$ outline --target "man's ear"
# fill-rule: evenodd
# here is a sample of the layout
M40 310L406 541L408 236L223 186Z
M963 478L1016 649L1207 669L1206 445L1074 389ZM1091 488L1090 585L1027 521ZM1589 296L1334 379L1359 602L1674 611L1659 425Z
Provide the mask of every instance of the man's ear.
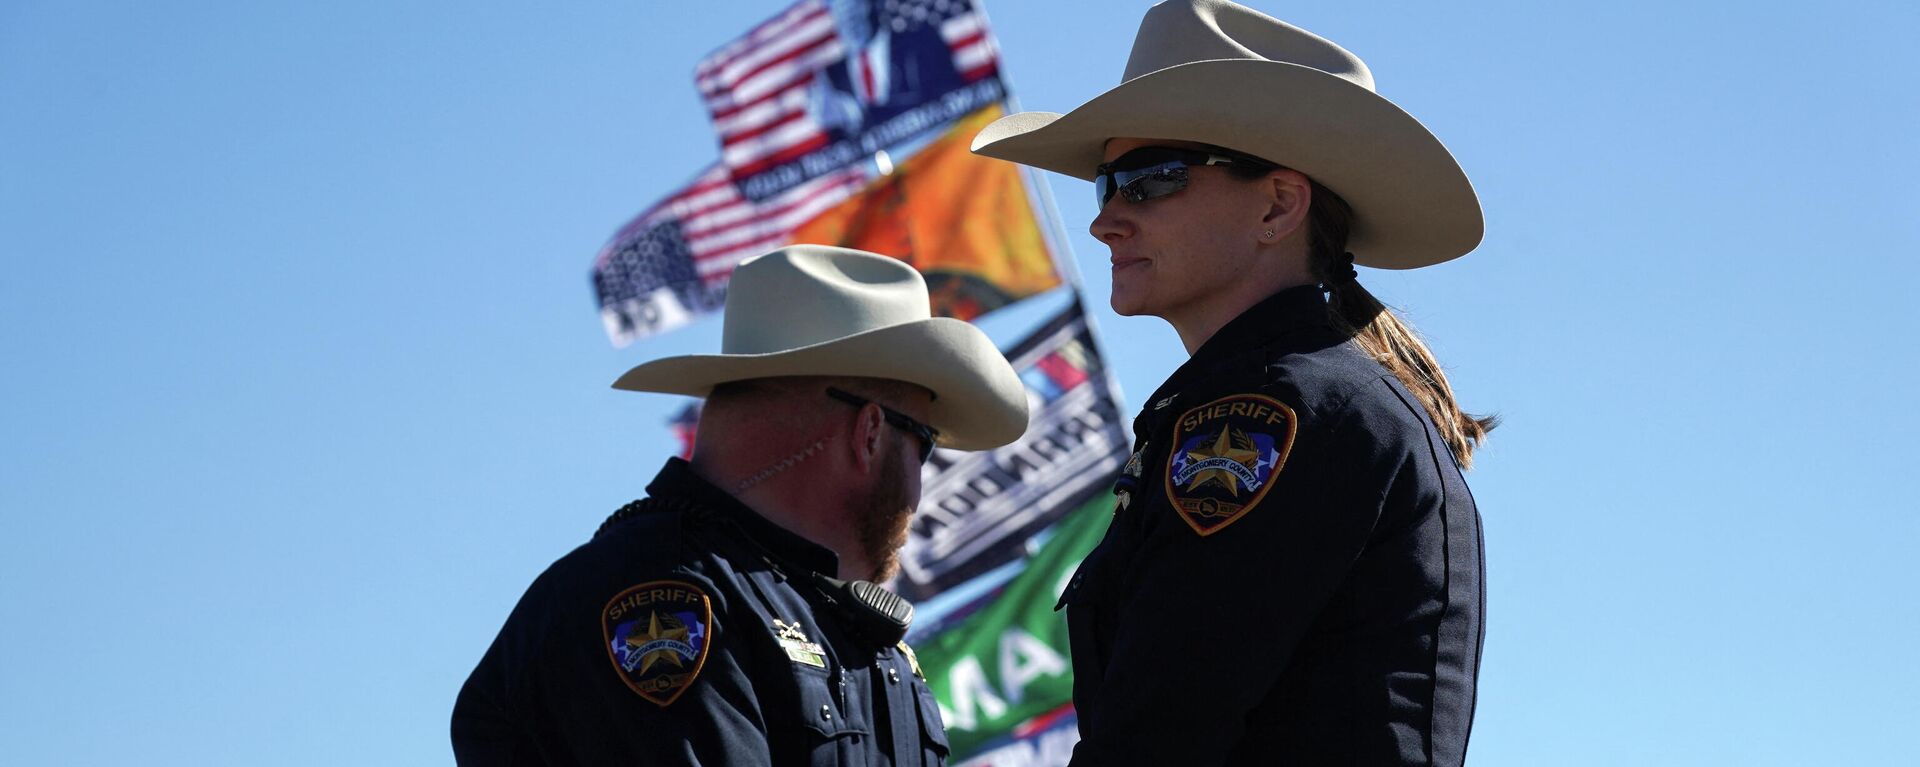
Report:
M862 473L866 474L876 470L879 460L882 438L881 432L885 426L884 416L878 406L872 403L868 403L859 407L851 426L849 445L854 466Z
M1272 171L1263 178L1264 188L1268 196L1266 213L1260 221L1261 231L1257 234L1262 242L1271 244L1284 239L1304 226L1307 221L1312 198L1311 183L1305 175L1297 171L1282 168Z

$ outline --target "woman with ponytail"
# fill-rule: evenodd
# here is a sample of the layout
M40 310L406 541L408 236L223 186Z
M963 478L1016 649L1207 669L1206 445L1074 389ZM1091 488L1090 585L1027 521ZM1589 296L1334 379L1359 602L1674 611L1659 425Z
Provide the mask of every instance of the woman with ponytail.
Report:
M1354 254L1345 250L1353 216L1350 205L1319 184L1311 184L1314 199L1309 216L1309 261L1314 279L1327 294L1329 323L1393 375L1418 398L1462 469L1472 468L1472 453L1498 423L1495 417L1475 417L1461 410L1441 366L1413 329L1358 283ZM1248 178L1248 172L1235 171L1235 175Z
M1462 474L1495 422L1463 411L1440 364L1412 329L1361 285L1355 265L1407 270L1466 255L1482 238L1478 198L1450 153L1419 123L1375 92L1371 73L1355 55L1313 34L1224 0L1168 0L1147 13L1121 85L1069 114L1022 113L997 121L975 138L975 152L1093 180L1100 207L1090 232L1111 250L1113 308L1122 315L1156 315L1173 325L1190 357L1148 399L1134 423L1135 451L1115 485L1114 520L1061 596L1070 632L1080 739L1074 764L1270 764L1457 765L1463 763L1474 709L1484 608L1480 517Z

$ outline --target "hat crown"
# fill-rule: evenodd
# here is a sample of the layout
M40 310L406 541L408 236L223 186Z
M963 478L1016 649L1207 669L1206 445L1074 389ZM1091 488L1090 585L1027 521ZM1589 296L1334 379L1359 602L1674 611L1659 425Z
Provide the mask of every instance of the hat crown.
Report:
M1369 69L1361 59L1338 45L1305 30L1227 0L1167 0L1152 7L1141 22L1122 82L1168 68L1200 61L1239 59L1272 61L1308 67L1351 82L1372 91L1375 85Z
M928 319L931 315L928 290L923 278L913 267L897 259L841 248L797 244L756 257L740 265L731 276L725 310L722 349L728 355L770 354L810 346L898 324Z

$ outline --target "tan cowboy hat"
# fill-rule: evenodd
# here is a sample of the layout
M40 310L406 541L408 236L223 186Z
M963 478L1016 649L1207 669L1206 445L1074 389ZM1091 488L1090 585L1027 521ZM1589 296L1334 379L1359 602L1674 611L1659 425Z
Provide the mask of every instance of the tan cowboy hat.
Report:
M1121 84L1067 114L1024 112L1004 117L979 132L971 148L977 153L1091 180L1103 158L1104 143L1115 137L1195 141L1243 152L1302 172L1344 198L1356 212L1348 245L1358 264L1379 268L1408 269L1444 262L1470 252L1483 238L1483 216L1472 186L1448 150L1415 119L1376 92L1365 62L1328 40L1245 7L1221 0L1168 0L1149 9L1139 29Z
M614 388L705 397L716 384L749 379L792 376L849 376L891 379L922 385L934 393L928 422L941 432L940 445L966 451L998 447L1021 437L1028 423L1026 390L1008 361L979 329L961 320L931 317L928 288L916 269L897 259L856 250L814 245L793 245L753 258L736 269L730 280L724 316L722 354L666 357L631 368L613 384Z

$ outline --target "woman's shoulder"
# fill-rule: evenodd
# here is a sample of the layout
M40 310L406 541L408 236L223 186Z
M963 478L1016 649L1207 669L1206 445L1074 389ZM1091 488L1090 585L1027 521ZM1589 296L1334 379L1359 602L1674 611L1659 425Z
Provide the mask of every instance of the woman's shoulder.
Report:
M1271 355L1263 361L1263 390L1295 404L1302 412L1303 421L1331 425L1360 410L1382 409L1393 412L1396 399L1390 382L1394 380L1393 374L1350 341L1303 350L1292 350Z

